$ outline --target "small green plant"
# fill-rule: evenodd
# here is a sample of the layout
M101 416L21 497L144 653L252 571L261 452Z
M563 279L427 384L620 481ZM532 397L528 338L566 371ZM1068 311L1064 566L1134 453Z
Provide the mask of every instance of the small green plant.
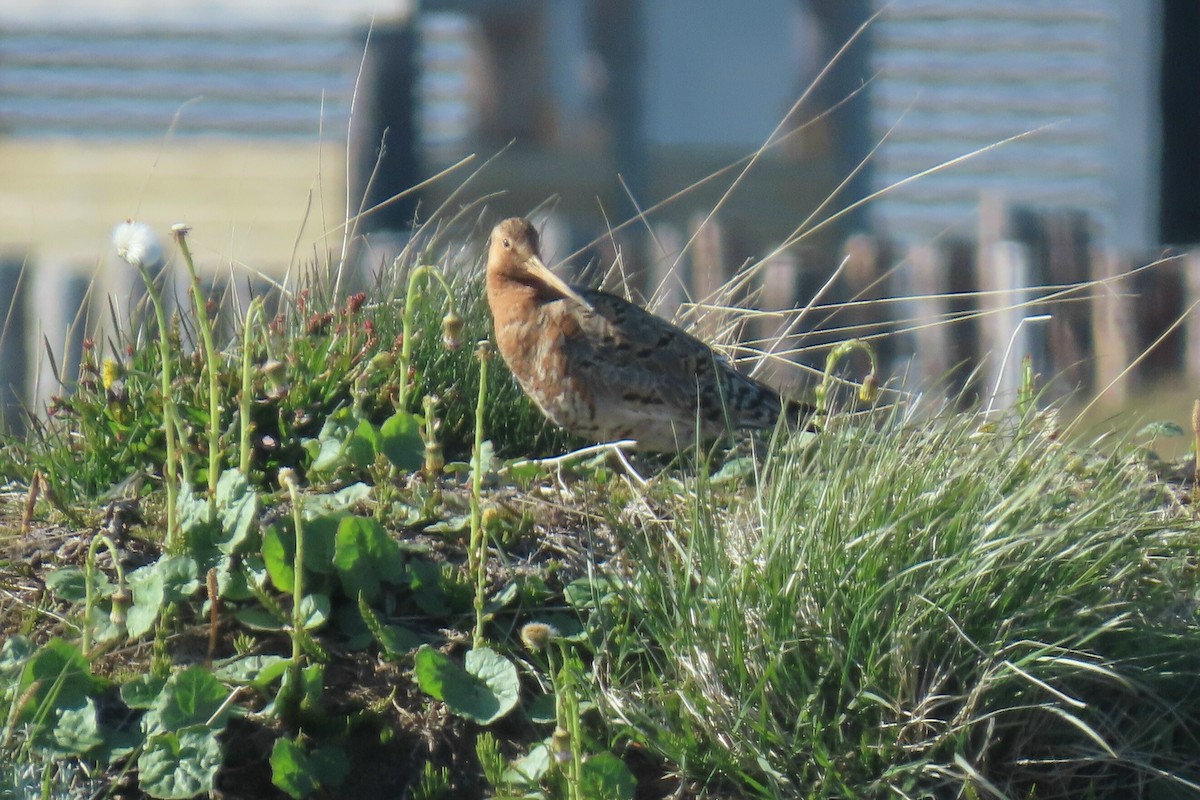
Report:
M476 355L479 362L479 384L476 411L475 439L472 455L470 505L471 517L470 540L468 546L468 572L473 578L475 590L474 604L475 612L475 623L473 641L476 648L481 647L484 642L486 576L487 568L487 543L482 517L482 491L483 471L486 465L483 460L484 438L484 418L487 402L487 372L492 353L490 342L481 339L476 349Z
M165 539L168 549L175 549L181 545L177 540L176 499L180 466L187 467L178 446L180 418L173 394L171 336L164 307L151 271L163 265L162 249L152 231L146 226L129 221L114 234L118 255L138 270L154 310L158 329L159 372L162 401L162 424L166 449L164 471L167 496L166 503L166 532Z

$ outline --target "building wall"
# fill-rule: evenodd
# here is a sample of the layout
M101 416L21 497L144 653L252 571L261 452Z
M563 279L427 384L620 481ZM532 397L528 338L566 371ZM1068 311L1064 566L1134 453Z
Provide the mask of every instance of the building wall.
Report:
M880 145L873 187L879 191L942 163L1015 136L1029 135L894 190L874 205L874 221L890 234L907 239L925 239L951 233L973 233L978 200L985 194L1010 203L1083 209L1092 214L1105 240L1128 246L1146 245L1153 239L1157 210L1157 36L1160 14L1157 2L1134 3L1117 0L1005 0L985 4L968 0L893 0L873 31L874 57L879 74L872 89L872 130Z

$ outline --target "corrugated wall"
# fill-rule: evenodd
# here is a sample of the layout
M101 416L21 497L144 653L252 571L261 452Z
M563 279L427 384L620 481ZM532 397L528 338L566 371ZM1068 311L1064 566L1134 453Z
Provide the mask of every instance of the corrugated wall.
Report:
M973 233L981 193L993 193L1011 202L1080 209L1090 212L1103 229L1112 222L1118 207L1113 164L1117 121L1117 0L1009 0L987 3L970 0L893 0L872 34L878 76L871 90L873 134L881 143L872 183L879 190L936 165L1026 131L1052 126L1018 142L1009 144L893 191L873 206L874 220L888 233L903 239L928 239L947 232Z
M343 137L361 45L350 30L307 29L290 31L284 26L268 29L193 30L181 24L177 27L136 29L96 26L43 28L14 27L0 31L0 134L12 136L96 136L130 138L164 135L179 111L178 135L203 134L316 138L323 124L325 138Z

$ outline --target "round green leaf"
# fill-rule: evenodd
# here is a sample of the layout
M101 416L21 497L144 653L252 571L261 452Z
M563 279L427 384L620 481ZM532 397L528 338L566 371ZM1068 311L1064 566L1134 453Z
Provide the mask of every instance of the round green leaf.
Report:
M202 725L196 725L171 733L161 733L149 738L138 762L140 788L152 797L164 800L183 800L212 792L215 778L222 761L222 752L214 731Z
M482 724L489 724L508 713L516 705L519 683L515 666L487 648L478 648L467 653L467 669L461 668L445 655L426 645L419 649L415 658L414 668L420 688L428 694L445 702L452 712Z
M626 765L617 757L608 752L586 758L582 766L581 783L581 795L592 800L633 800L636 788L636 780Z

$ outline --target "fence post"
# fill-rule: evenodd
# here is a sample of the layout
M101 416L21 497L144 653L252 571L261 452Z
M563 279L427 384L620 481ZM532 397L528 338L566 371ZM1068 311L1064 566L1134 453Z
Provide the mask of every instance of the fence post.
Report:
M1113 250L1096 250L1091 259L1093 279L1107 281L1096 286L1092 298L1092 329L1095 352L1093 380L1095 393L1105 392L1109 403L1119 406L1125 403L1129 382L1116 377L1129 365L1137 332L1131 327L1134 319L1131 313L1129 299L1124 297L1113 279L1122 273L1124 265L1120 257Z
M24 283L27 255L20 252L0 252L0 431L21 435L25 429L25 422L20 410L27 402L28 359L27 334L28 329L27 290Z
M1191 384L1200 378L1200 307L1189 313L1185 322L1184 369L1186 377ZM1183 257L1184 283L1186 295L1181 305L1186 310L1200 300L1200 251L1192 250Z
M779 385L783 366L780 361L795 361L794 347L798 340L795 330L789 330L795 318L794 312L761 316L753 326L753 335L757 340L754 344L763 350L763 354L751 370L753 375L774 385ZM791 311L796 308L800 260L794 251L787 250L777 253L766 259L761 268L761 288L758 305L765 312Z
M913 335L915 343L915 375L919 389L926 392L932 392L943 387L950 365L948 360L949 342L944 295L946 258L940 250L929 244L918 244L909 247L907 259L911 266L912 308L916 326Z
M691 295L693 302L702 303L720 302L719 290L726 282L728 276L726 270L724 232L716 219L709 220L704 226L704 215L695 215L689 227L694 240L691 249ZM696 322L695 329L702 339L711 339L719 328L720 316L707 309L698 309L695 315Z
M686 285L680 270L674 266L684 244L683 236L678 226L663 222L652 224L652 233L647 235L647 246L649 253L646 260L648 265L647 293L651 310L670 321L675 319L680 306L684 302Z
M1026 355L1033 355L1035 331L1023 323L1028 315L1027 303L1030 268L1030 255L1027 247L1012 240L1000 240L979 246L987 248L986 256L982 251L977 261L978 274L981 344L987 351L979 354L985 363L987 409L992 409L998 398L1003 398L1003 406L1014 402L1021 383L1022 361Z

